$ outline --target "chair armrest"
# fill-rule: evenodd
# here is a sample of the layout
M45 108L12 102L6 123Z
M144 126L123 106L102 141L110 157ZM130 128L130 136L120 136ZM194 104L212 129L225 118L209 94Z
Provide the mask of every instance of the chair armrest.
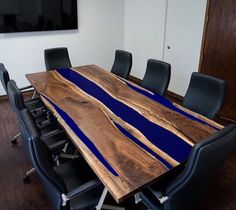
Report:
M165 196L159 191L154 190L150 187L148 187L148 188L157 199L159 200L160 204L161 204L165 203L168 199L168 196Z
M42 107L38 107L32 110L32 112L39 112L37 111L43 112L47 111L47 110L45 106L40 106Z
M24 87L18 89L21 91L26 90L34 87L31 85L27 86Z
M78 155L76 155L65 153L61 153L59 156L59 158L72 159L76 159L80 156Z
M65 139L63 139L55 143L50 145L49 149L52 150L58 147L65 145L67 142L67 140ZM46 141L45 139L44 141Z
M55 129L57 130L53 130L44 134L45 135L41 136L41 139L44 140L47 138L58 134L64 132L64 130L63 130Z
M75 197L87 192L88 191L93 189L94 188L95 188L102 184L101 183L99 180L100 179L94 178L96 179L91 180L88 182L74 189L67 193L67 195L63 194L61 195L62 199L62 206L65 206L67 202L68 201Z

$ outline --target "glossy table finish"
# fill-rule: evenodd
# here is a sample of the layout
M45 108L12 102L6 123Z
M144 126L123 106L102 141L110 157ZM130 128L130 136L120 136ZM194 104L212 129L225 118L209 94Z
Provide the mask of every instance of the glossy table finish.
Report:
M90 65L69 69L61 69L53 71L28 74L27 78L41 96L43 101L52 111L70 136L73 142L91 167L118 203L123 200L128 196L132 195L143 187L155 181L163 174L172 168L187 160L189 154L193 145L198 142L219 130L223 127L201 116L191 112L178 105L174 105L162 97L154 95L150 92L118 77L94 65Z

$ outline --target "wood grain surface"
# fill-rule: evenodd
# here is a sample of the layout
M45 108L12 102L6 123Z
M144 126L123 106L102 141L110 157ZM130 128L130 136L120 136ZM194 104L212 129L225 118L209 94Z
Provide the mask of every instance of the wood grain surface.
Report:
M129 139L114 125L114 122L118 123L129 132L157 154L166 160L170 165L175 166L179 164L177 161L154 145L137 129L123 120L103 104L64 78L55 71L46 72L36 73L27 75L28 79L37 91L41 94L46 96L61 109L67 113L80 129L93 143L114 170L117 172L118 176L114 176L101 162L97 157L81 140L64 120L47 98L42 97L43 101L53 112L70 136L73 142L117 202L121 202L128 196L132 195L143 187L155 181L169 169L159 161L151 154ZM81 74L89 80L94 82L114 98L119 101L137 111L150 121L170 131L192 146L197 142L207 137L217 131L212 128L199 122L194 121L159 104L127 87L127 85L116 76L94 65L73 68L73 70ZM212 122L208 122L219 128L222 126Z
M175 112L169 109L162 105L157 103L150 99L142 95L137 93L130 89L123 83L119 80L117 76L112 74L108 74L107 72L100 68L94 65L90 65L73 69L81 73L89 79L94 81L109 92L114 97L136 110L140 113L146 117L151 121L164 127L184 139L184 140L196 143L200 140L207 137L215 131L211 128L202 124L187 118L182 115ZM201 132L195 132L199 130Z

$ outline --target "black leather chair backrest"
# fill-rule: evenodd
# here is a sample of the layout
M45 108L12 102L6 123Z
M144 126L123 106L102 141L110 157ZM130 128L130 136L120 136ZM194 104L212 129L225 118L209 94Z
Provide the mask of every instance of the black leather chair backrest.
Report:
M32 159L30 153L30 141L32 138L33 137L39 136L39 133L37 127L36 128L35 123L33 120L31 115L27 109L25 108L20 111L19 120L20 127L22 139L23 145L24 143L24 148L25 148L28 159L32 162Z
M112 67L111 72L125 79L128 79L132 66L132 54L126 51L120 50L116 50L115 55L115 59Z
M45 49L44 53L45 65L47 70L53 70L59 68L68 68L72 67L71 64L67 48L65 47L61 47L59 48L55 48Z
M23 124L23 126L21 125L23 136L26 142L26 147L28 144L28 150L31 161L41 180L56 210L57 209L62 209L61 204L62 201L61 196L62 193L67 193L66 185L59 175L53 170L53 162L52 155L50 151L43 141L39 137L39 135L32 120L30 113L27 109L23 109L20 113ZM62 208L67 210L68 205Z
M223 80L210 76L195 72L193 72L191 78L190 83L188 89L184 98L183 105L187 108L191 110L201 114L211 119L213 118L220 109L221 108L224 101L226 90L226 84Z
M25 108L25 106L22 94L16 84L14 80L10 80L8 83L7 88L8 86L8 95L10 103L17 115L19 116L19 112L23 109Z
M62 207L62 200L61 196L63 192L65 194L67 193L67 189L65 184L63 180L53 169L53 164L52 155L49 150L48 148L43 141L42 141L37 137L32 139L33 146L34 152L34 167L36 170L52 203L55 209L65 209L69 208L68 206L64 207Z
M8 93L7 86L8 83L10 79L9 74L5 67L1 62L0 64L0 76L1 82L3 86L4 90L5 88L6 93Z
M36 124L36 123L33 119L32 115L27 108L25 108L20 111L20 124L24 126L24 127L31 136L39 137L40 135L40 131Z
M145 74L143 79L141 83L141 86L151 91L160 95L164 95L164 94L168 87L170 81L171 71L171 65L165 62L157 60L151 59L149 59L147 63L146 73Z
M165 193L169 198L168 202L164 203L168 208L163 209L175 209L188 210L192 209L195 205L204 195L208 188L210 184L214 174L219 167L229 155L236 147L236 124L231 124L226 127L213 135L207 139L195 145L191 153L186 166L184 170L167 188Z

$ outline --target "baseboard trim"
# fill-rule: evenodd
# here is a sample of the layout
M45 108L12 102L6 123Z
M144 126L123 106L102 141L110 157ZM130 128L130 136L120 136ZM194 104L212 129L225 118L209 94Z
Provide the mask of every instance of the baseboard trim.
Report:
M0 101L5 100L8 98L6 94L4 95L0 95Z
M136 84L140 84L142 80L134 76L130 75L129 76L129 80L134 83Z
M31 90L24 91L22 92L23 96L27 97L28 96L33 95L34 90L33 89ZM6 94L4 95L0 95L0 101L4 100L8 100L8 96Z
M182 102L184 98L184 97L175 93L171 91L167 90L166 93L166 95L177 100Z

